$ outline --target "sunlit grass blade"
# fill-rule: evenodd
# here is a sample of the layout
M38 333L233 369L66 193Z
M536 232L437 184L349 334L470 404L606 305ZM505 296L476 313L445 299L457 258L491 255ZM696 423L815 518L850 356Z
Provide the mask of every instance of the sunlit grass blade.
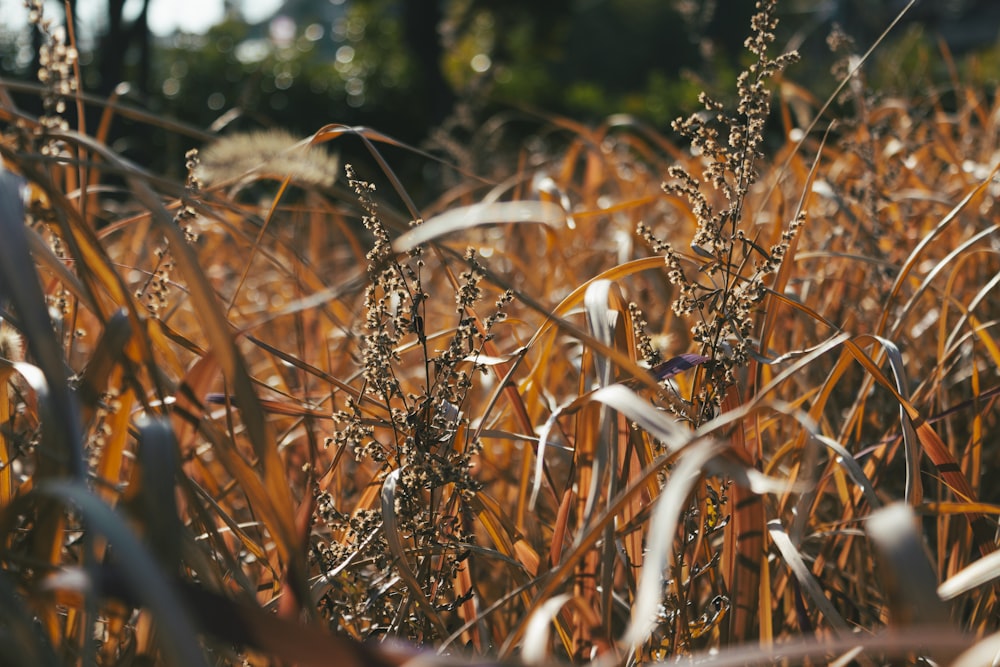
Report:
M732 515L723 542L723 570L730 598L731 611L727 625L728 642L748 642L753 640L760 626L759 611L761 616L769 611L769 607L761 608L761 571L766 565L765 521L766 517L762 497L747 485L738 484L731 489ZM755 421L736 419L730 430L730 450L748 471L755 470L760 458L759 439ZM723 415L734 416L740 409L736 388L731 388L723 403ZM753 424L753 441L747 435L747 424Z
M542 665L549 657L549 625L566 604L574 598L568 594L561 594L548 599L531 613L524 636L524 646L521 652L521 659L528 665Z
M720 444L706 440L686 450L673 469L654 507L647 536L647 552L639 578L629 626L621 639L629 647L638 647L646 641L655 626L663 593L663 583L682 509L709 461L723 450Z
M767 523L768 533L782 557L782 561L787 565L794 575L799 585L806 593L832 629L838 634L846 634L850 632L850 627L834 607L823 591L820 584L810 571L801 552L792 542L779 520L773 519Z
M974 643L955 658L951 665L953 667L978 667L984 665L991 665L995 664L997 656L1000 652L1000 633L995 633Z
M915 407L901 395L894 384L888 380L875 363L860 347L853 339L845 341L847 351L863 366L871 378L884 388L888 389L905 412L915 429L916 440L941 474L942 478L963 501L975 502L977 497L960 467L939 436L930 426ZM984 554L994 551L996 547L988 524L983 516L977 513L970 513L968 517L978 549Z
M52 250L36 229L27 227L25 230L32 255L39 268L50 273L65 288L91 312L100 312L98 306L92 299L90 293L77 276L66 267L65 263L55 256Z
M957 219L959 215L993 180L995 176L1000 170L1000 162L990 172L987 178L983 179L978 185L967 193L935 227L932 232L926 235L914 248L909 254L899 272L886 301L887 304L893 303L924 251ZM884 335L891 311L885 308L880 322L875 331L879 335ZM897 320L897 326L901 320Z
M981 558L950 577L938 586L937 592L941 599L950 600L976 588L987 584L1000 578L1000 552L996 551Z
M271 427L265 420L244 361L233 341L231 329L223 314L219 303L182 231L173 221L150 189L140 179L132 178L130 183L135 196L147 206L157 227L170 242L171 251L186 280L203 327L223 374L232 387L249 438L262 469L263 484L249 483L251 472L243 475L244 490L260 512L272 534L281 557L289 568L293 589L302 600L307 598L304 557L296 547L292 501L284 474L284 466L277 452ZM233 467L243 467L234 451L227 459Z
M478 204L452 209L429 219L420 225L413 228L393 241L393 249L397 252L405 252L451 233L489 224L519 224L532 223L548 225L555 228L566 223L566 214L561 207L551 202L539 201L514 201Z
M835 462L846 470L851 479L860 487L871 509L876 509L882 506L878 498L873 484L852 454L845 449L842 445L831 438L818 434L812 436L836 454Z
M785 662L793 664L803 664L815 662L828 663L841 656L848 654L854 659L868 655L875 657L896 657L903 659L912 655L915 646L923 646L951 655L968 647L973 638L954 629L935 626L917 626L871 634L855 633L832 638L796 637L786 642L765 646L735 646L716 651L695 653L691 658L698 664L709 664L713 667L745 667L757 665L765 667ZM980 657L978 662L965 663L962 667L988 664ZM859 656L858 649L865 652Z
M949 252L946 256L936 263L932 269L925 274L916 290L912 293L904 306L899 310L893 323L889 326L887 335L891 337L896 335L921 298L930 287L934 280L949 267L953 265L956 259L966 256L975 245L1000 232L1000 225L994 225L978 232L967 239Z

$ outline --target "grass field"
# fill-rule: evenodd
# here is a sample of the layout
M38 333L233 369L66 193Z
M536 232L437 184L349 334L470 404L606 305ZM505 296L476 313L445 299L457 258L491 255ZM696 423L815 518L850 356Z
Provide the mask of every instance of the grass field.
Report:
M4 664L401 664L405 661L648 664L686 657L715 665L917 662L989 665L1000 650L997 537L1000 398L1000 225L997 221L1000 97L955 75L906 99L866 89L864 58L845 49L842 85L827 104L795 83L794 57L772 53L773 4L765 1L747 40L752 62L728 106L704 96L704 110L662 132L624 115L592 127L559 117L538 121L534 138L512 147L499 117L445 158L409 151L440 176L418 207L384 155L401 147L375 131L330 125L305 138L277 132L229 136L187 155L187 182L172 183L120 158L105 142L123 110L107 103L99 127L69 127L65 109L84 104L74 52L54 27L43 50L43 116L31 117L0 90L0 316L0 661ZM365 166L339 164L340 145L366 149Z

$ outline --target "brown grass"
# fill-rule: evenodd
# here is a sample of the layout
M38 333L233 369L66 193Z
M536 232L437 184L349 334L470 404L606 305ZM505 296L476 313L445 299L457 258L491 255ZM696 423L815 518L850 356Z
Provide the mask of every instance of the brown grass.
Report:
M537 661L650 663L687 655L716 664L931 659L977 665L997 644L996 536L1000 368L996 150L1000 100L952 80L955 108L945 109L936 91L916 100L870 95L862 85L845 85L850 117L830 123L813 98L779 74L787 60L769 60L767 15L755 26L757 66L740 85L741 113L719 106L679 127L698 150L625 117L592 128L553 118L507 160L486 148L502 144L503 122L489 123L429 205L417 207L382 155L391 138L331 124L298 143L275 134L254 170L206 171L191 152L187 184L169 183L125 161L104 145L114 106L94 134L66 127L61 111L78 96L70 52L49 75L47 115L39 120L3 102L0 270L0 563L0 653L5 664L128 663L139 659L186 664L400 664L415 652ZM348 138L369 147L379 172L331 174L331 151ZM230 137L224 164L253 157L254 138ZM785 140L770 157L762 153L768 117ZM129 198L117 204L101 195L111 178L124 180Z

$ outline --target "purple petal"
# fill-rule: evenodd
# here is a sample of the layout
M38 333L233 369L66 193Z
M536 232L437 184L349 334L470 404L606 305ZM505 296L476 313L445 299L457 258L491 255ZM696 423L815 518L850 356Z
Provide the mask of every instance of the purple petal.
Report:
M693 353L684 353L659 364L651 369L652 374L660 381L666 380L684 371L710 360L710 357L705 356Z

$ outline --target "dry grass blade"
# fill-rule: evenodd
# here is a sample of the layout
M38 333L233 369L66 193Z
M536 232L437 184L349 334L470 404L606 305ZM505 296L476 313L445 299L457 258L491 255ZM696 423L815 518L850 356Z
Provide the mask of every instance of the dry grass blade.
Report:
M12 440L4 431L0 429L0 508L7 506L14 497L15 489L15 479L13 474L12 455L14 449ZM11 418L9 381L15 370L12 363L5 357L9 352L0 356L0 424L8 424ZM8 331L3 335L11 335Z
M746 667L757 665L764 667L780 664L811 664L815 662L832 663L835 658L849 654L856 656L859 648L867 654L887 658L892 657L905 658L912 656L915 646L927 646L946 654L951 655L968 647L972 637L952 629L938 626L915 626L874 634L857 633L833 638L798 637L786 642L765 646L740 646L692 655L692 663L714 667ZM990 663L981 661L965 663L968 667ZM655 667L665 667L672 662L653 663Z
M66 473L81 479L84 473L81 428L76 400L69 390L63 355L53 332L53 327L45 304L46 300L38 280L25 235L24 214L21 198L21 184L15 175L4 169L0 171L0 234L4 239L0 246L0 305L6 311L10 303L17 314L16 323L44 380L35 384L44 426L42 434L44 451L40 459L42 477Z
M879 36L872 44L865 53L852 62L851 68L814 116L802 134L800 139L795 144L784 164L779 169L779 175L786 172L792 159L801 149L812 131L848 85L855 81L855 77L861 72L864 66L891 32L910 10L917 4L918 0L909 0Z
M731 490L733 509L723 545L723 570L727 587L731 600L732 612L728 621L728 642L751 642L759 632L759 616L763 617L771 607L761 587L766 567L766 516L762 497L748 484L739 484ZM759 436L755 419L735 419L731 432L731 450L737 461L744 466L747 472L756 472L756 467L760 465ZM728 391L723 407L725 417L732 418L742 411L738 403L738 394L734 386ZM750 436L747 429L753 429Z
M590 395L590 400L599 402L625 414L642 428L663 443L669 453L678 453L692 441L692 435L664 413L651 405L634 391L622 385L616 384L599 389Z
M49 174L33 165L27 164L21 167L31 181L54 205L56 227L79 266L85 267L84 271L76 271L80 282L87 293L86 302L95 306L94 315L102 320L119 307L129 308L136 319L133 300L122 277L117 271L95 232L53 178ZM79 150L103 156L114 155L104 146L86 136L69 132L59 137ZM125 173L130 168L134 172L141 171L116 157L111 162Z
M226 378L230 382L250 440L263 469L263 486L253 484L244 488L271 531L281 556L290 569L291 583L299 599L308 599L303 556L296 547L292 503L284 473L284 467L278 455L270 425L266 422L244 362L234 343L230 328L223 314L219 303L182 231L172 220L150 189L140 180L132 178L131 183L133 191L149 210L157 227L169 241L178 266L184 274L213 352ZM232 465L239 466L235 457L231 456Z
M292 503L281 462L274 444L274 439L259 407L252 383L241 356L234 344L230 327L223 314L219 303L181 229L175 223L155 194L142 178L141 172L104 147L87 138L67 135L125 173L133 195L149 210L153 221L170 244L174 258L185 277L206 335L227 379L231 383L246 426L246 431L263 469L264 484L259 493L252 493L252 501L260 510L275 540L282 559L289 565L292 585L300 596L305 597L306 591L304 559L295 546ZM98 266L100 262L88 262L87 266ZM117 278L105 284L117 283Z
M71 90L56 99L101 114L70 132L50 85L10 88L42 96L41 119L19 110L0 81L0 232L0 350L0 635L0 662L116 664L123 661L377 665L450 664L504 660L602 665L833 663L942 662L978 642L961 660L988 662L999 630L996 557L998 388L1000 256L995 246L1000 102L983 83L995 67L986 59L968 67L942 53L952 75L899 98L886 84L874 47L890 49L893 72L942 59L932 50L900 55L884 34L863 54L836 34L838 90L825 102L798 85L794 54L772 55L783 6L760 0L732 105L705 93L698 112L675 122L676 141L623 114L595 126L558 116L510 111L438 134L425 152L369 128L330 124L300 142L285 133L279 155L337 141L375 167L374 180L348 169L346 188L329 160L312 181L283 167L265 141L243 141L239 165L208 149L186 153L187 183L153 175L106 146L126 118L170 131L172 143L212 138ZM817 133L833 106L848 117ZM81 87L80 67L66 61L65 74ZM923 523L899 507L879 508L899 497ZM925 559L922 527L935 548ZM397 639L422 648L387 649Z
M837 635L842 633L846 635L851 631L847 623L837 611L824 593L819 583L810 571L801 553L792 542L779 520L773 519L767 523L768 533L781 555L784 562L792 571L799 585L806 593Z
M1000 578L1000 552L993 552L972 563L940 584L937 589L938 596L944 600L950 600L976 588L987 584Z
M64 664L59 658L53 648L38 631L36 620L30 612L30 607L27 601L17 590L15 584L5 572L0 572L0 619L9 634L9 638L0 645L0 663L14 667L60 667Z
M888 380L874 362L860 347L854 340L846 340L845 344L848 351L862 365L873 380L891 392L914 426L916 439L952 490L964 501L975 503L977 496L958 464L939 436L930 426L915 407L899 393L895 385ZM996 547L989 524L983 515L974 512L967 515L978 550L984 555L993 551Z
M542 224L557 228L566 223L566 213L561 207L553 203L544 201L512 201L476 204L452 209L444 213L434 216L403 234L393 241L393 249L397 252L406 252L416 247L433 242L448 234L489 224L520 224L529 223Z
M530 496L528 504L529 510L534 511L541 491L545 467L545 455L549 445L551 435L559 420L567 409L574 406L576 402L567 406L560 406L554 410L539 429L537 433L538 441L535 450L535 464Z
M970 328L981 340L990 352L995 361L1000 361L1000 352L996 343L988 333L988 329L991 325L983 326L979 324L979 319L972 315L987 297L995 296L997 286L1000 285L1000 273L997 273L974 294L967 306L962 308L962 316L953 328L952 332L945 341L944 345L946 349L953 349L956 340L966 328Z
M873 484L852 454L845 449L841 444L828 437L814 432L813 437L836 454L836 463L844 467L850 477L861 489L870 507L874 510L882 506L878 498Z
M646 642L656 625L663 594L663 583L682 510L696 483L704 473L705 466L723 450L722 446L716 442L705 440L687 448L674 467L655 505L647 534L647 552L638 583L629 625L622 638L623 643L634 648Z
M895 320L889 328L887 335L894 336L911 313L921 297L931 285L935 279L957 259L967 255L974 246L984 240L1000 232L1000 223L982 230L965 240L958 246L953 249L932 268L923 278L920 284L897 315Z
M924 542L916 530L917 519L911 508L905 504L896 503L872 512L866 523L867 533L879 552L882 577L888 592L890 623L902 625L932 625L943 628L948 626L948 611L937 594L938 583L934 568L929 560Z
M951 667L982 667L987 665L991 666L997 664L997 656L1000 655L1000 633L996 633L978 641L958 655L951 664Z
M905 500L912 508L923 501L923 489L920 477L920 462L922 453L918 448L920 444L911 421L901 404L899 411L900 419L900 427L903 435L906 469L906 479ZM910 399L905 367L901 352L895 344L884 338L873 336L881 345L882 350L888 358L895 382L898 394L908 401ZM861 342L860 338L855 341Z
M524 643L521 653L521 658L526 665L543 665L549 657L549 626L572 596L567 594L562 594L550 598L532 612L524 636Z
M588 285L584 297L584 308L590 333L604 344L610 346L614 344L615 321L623 315L620 307L623 301L619 289L609 280L595 280ZM596 355L594 361L596 373L596 381L599 387L611 385L612 367L609 360L600 355ZM609 301L614 295L614 306L609 305Z
M898 295L908 277L927 248L931 247L933 243L951 224L955 222L968 205L992 183L994 178L1000 170L1000 162L990 172L986 178L980 181L978 185L967 193L936 226L933 231L924 237L909 254L899 272L892 287L886 303L892 303ZM884 335L891 310L886 309L874 333ZM900 317L893 329L897 328L903 321Z
M580 519L581 525L586 525L592 514L606 474L610 469L612 484L617 466L617 450L613 441L614 416L602 405L596 428L578 428L575 450L581 477L585 472L589 482L579 486L577 492L586 499ZM617 288L610 281L598 280L589 284L584 297L584 309L590 333L608 348L615 345L615 321L626 315L619 306L622 300ZM611 362L600 354L592 355L596 387L605 387L611 384L613 368ZM612 497L616 490L613 486L607 489L607 496ZM609 301L614 295L615 307L610 306ZM581 419L587 413L580 412Z
M396 504L397 482L404 468L396 468L387 475L382 485L381 500L382 519L385 526L384 535L400 576L406 581L409 595L413 597L421 611L438 629L446 634L444 623L436 609L427 598L409 562L403 542L403 537L397 524L397 508ZM400 609L400 615L409 613L405 606Z
M49 272L92 312L100 312L97 306L92 299L89 292L74 273L69 270L64 263L57 258L48 244L34 228L25 228L32 255L36 262Z
M152 611L159 625L158 637L163 651L176 664L196 667L208 664L198 642L197 633L182 601L151 554L136 538L122 518L80 484L63 480L52 480L38 484L34 491L35 495L59 500L75 507L87 521L90 529L103 536L115 549L117 573L133 595Z

